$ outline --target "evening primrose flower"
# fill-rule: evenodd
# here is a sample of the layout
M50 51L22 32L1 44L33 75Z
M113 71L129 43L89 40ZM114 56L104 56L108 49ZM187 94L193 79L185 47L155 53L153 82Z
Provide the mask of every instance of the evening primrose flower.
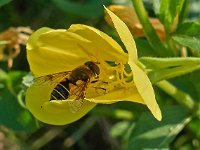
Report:
M100 69L99 82L93 83L95 84L103 89L107 89L103 92L98 90L90 83L86 89L86 94L81 107L76 113L72 112L70 106L70 102L75 100L68 99L60 101L56 100L49 101L50 99L51 93L55 86L54 84L47 84L34 86L34 84L28 88L26 95L26 106L38 120L50 124L61 125L70 123L77 120L83 116L98 104L109 104L121 101L129 101L144 104L148 107L156 119L161 120L161 113L158 105L156 102L154 92L151 84L146 74L138 65L137 51L133 37L125 24L116 16L112 12L105 8L107 12L110 16L118 33L128 52L129 53L125 53L118 43L104 33L92 27L79 24L72 25L68 30L55 30L48 28L42 28L33 33L27 44L27 55L30 68L35 78L36 78L61 72L70 71L88 61L98 62L98 65ZM129 70L125 69L128 65Z

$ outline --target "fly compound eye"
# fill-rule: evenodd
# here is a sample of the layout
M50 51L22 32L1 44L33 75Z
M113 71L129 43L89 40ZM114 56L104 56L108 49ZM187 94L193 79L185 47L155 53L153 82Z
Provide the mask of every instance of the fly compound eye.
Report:
M98 66L95 62L89 61L85 63L86 66L91 70L92 70L93 73L99 75L100 74L100 70Z
M99 75L100 74L100 70L98 66L95 64L93 65L95 65L94 68L96 74Z

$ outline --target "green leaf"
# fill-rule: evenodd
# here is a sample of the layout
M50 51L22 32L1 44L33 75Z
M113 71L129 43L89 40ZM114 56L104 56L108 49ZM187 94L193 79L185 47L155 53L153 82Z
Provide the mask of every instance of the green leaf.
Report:
M1 7L6 4L12 1L13 0L0 0L0 7Z
M200 63L200 58L192 57L184 57L180 58L182 57L165 58L148 57L141 57L140 60L145 66L147 69L156 70L154 69L159 69L172 68L185 65L199 65Z
M52 0L59 9L66 13L70 13L84 18L95 18L103 15L103 5L107 5L110 4L110 1L106 0L96 1L92 1L85 3L81 3L64 0Z
M165 30L166 28L168 32L170 28L170 26L174 21L175 17L180 14L181 11L184 3L186 1L184 0L161 0L160 13L160 19L163 24L164 24L165 28Z
M111 131L110 132L113 137L118 137L123 136L130 127L130 122L128 121L121 121L112 126Z
M187 116L187 112L183 107L179 106L172 106L164 108L163 109L162 111L163 115L163 120L159 122L154 119L151 114L147 113L144 113L136 124L134 129L133 129L129 139L128 150L133 150L154 149L165 149L169 148L169 144L173 141L176 136L185 126L190 120Z
M156 83L162 80L164 80L172 78L192 72L192 71L200 69L200 65L196 65L198 66L183 66L179 67L171 68L160 70L149 72L149 74L148 75L152 83Z
M176 31L176 34L188 35L189 36L199 36L200 34L200 23L196 22L188 22L184 23L180 25L179 26Z
M199 101L200 97L200 79L199 81L200 74L200 70L196 70L198 71L195 71L189 74L182 76L171 79L170 78L170 82L171 82L179 89L189 94L193 99L194 100L197 102Z
M17 97L17 93L20 91L21 87L20 87L22 79L25 73L21 72L11 72L7 75L7 79L5 79L4 83L4 88L0 89L0 94L1 92L0 99L0 124L2 124L14 130L19 131L32 131L36 129L37 128L35 120L31 114L18 103Z
M188 127L192 132L194 134L200 139L200 132L199 128L200 124L200 119L199 118L195 118L189 123Z
M145 65L145 66L147 70L151 70L148 73L148 75L152 83L155 83L159 81L171 78L189 73L196 70L200 69L200 58L194 58L190 57L182 58L158 58L144 57L139 60Z
M182 45L190 48L196 51L200 52L200 36L196 37L198 36L192 36L181 35L177 36L173 36L173 39L177 42Z
M193 92L195 93L194 96L196 101L198 101L200 98L200 79L199 81L200 74L200 70L196 71L187 76L189 79L184 82L188 82L186 83L190 84L191 81L191 85L190 86L193 88L189 89L188 88L187 86L185 86L185 89L189 90Z

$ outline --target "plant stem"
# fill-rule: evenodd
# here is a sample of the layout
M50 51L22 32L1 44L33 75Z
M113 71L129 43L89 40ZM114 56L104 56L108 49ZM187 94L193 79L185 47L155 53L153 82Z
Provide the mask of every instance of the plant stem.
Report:
M33 142L30 146L29 144L29 149L34 150L39 149L43 146L47 144L49 142L55 138L60 134L61 134L66 127L67 126L62 126L64 127L55 127L46 132L46 133Z
M98 119L98 117L89 117L72 135L66 138L63 145L65 146L63 147L69 148L71 147L83 137L88 131L89 130L94 126Z
M152 25L149 20L148 16L143 4L142 0L132 0L132 2L134 6L136 12L141 24L142 24L144 31L145 34L151 46L158 55L159 56L161 57L172 56L172 52L171 52L165 47L156 33Z
M179 103L187 107L188 109L193 110L194 110L195 106L194 100L191 97L191 96L184 92L178 89L173 85L169 82L165 80L161 81L155 84L157 85L157 86L171 96Z

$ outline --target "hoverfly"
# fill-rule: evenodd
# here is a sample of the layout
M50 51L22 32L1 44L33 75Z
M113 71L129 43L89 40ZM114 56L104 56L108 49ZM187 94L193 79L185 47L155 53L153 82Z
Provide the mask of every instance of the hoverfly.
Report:
M71 71L61 72L49 75L39 77L34 79L34 85L39 85L55 83L55 86L51 93L51 95L49 101L56 100L66 100L69 98L74 100L70 101L69 104L72 112L77 112L81 107L83 105L87 87L89 83L93 83L97 82L99 77L100 71L100 69L97 62L89 61L88 61L81 65ZM106 89L101 88L104 90Z

